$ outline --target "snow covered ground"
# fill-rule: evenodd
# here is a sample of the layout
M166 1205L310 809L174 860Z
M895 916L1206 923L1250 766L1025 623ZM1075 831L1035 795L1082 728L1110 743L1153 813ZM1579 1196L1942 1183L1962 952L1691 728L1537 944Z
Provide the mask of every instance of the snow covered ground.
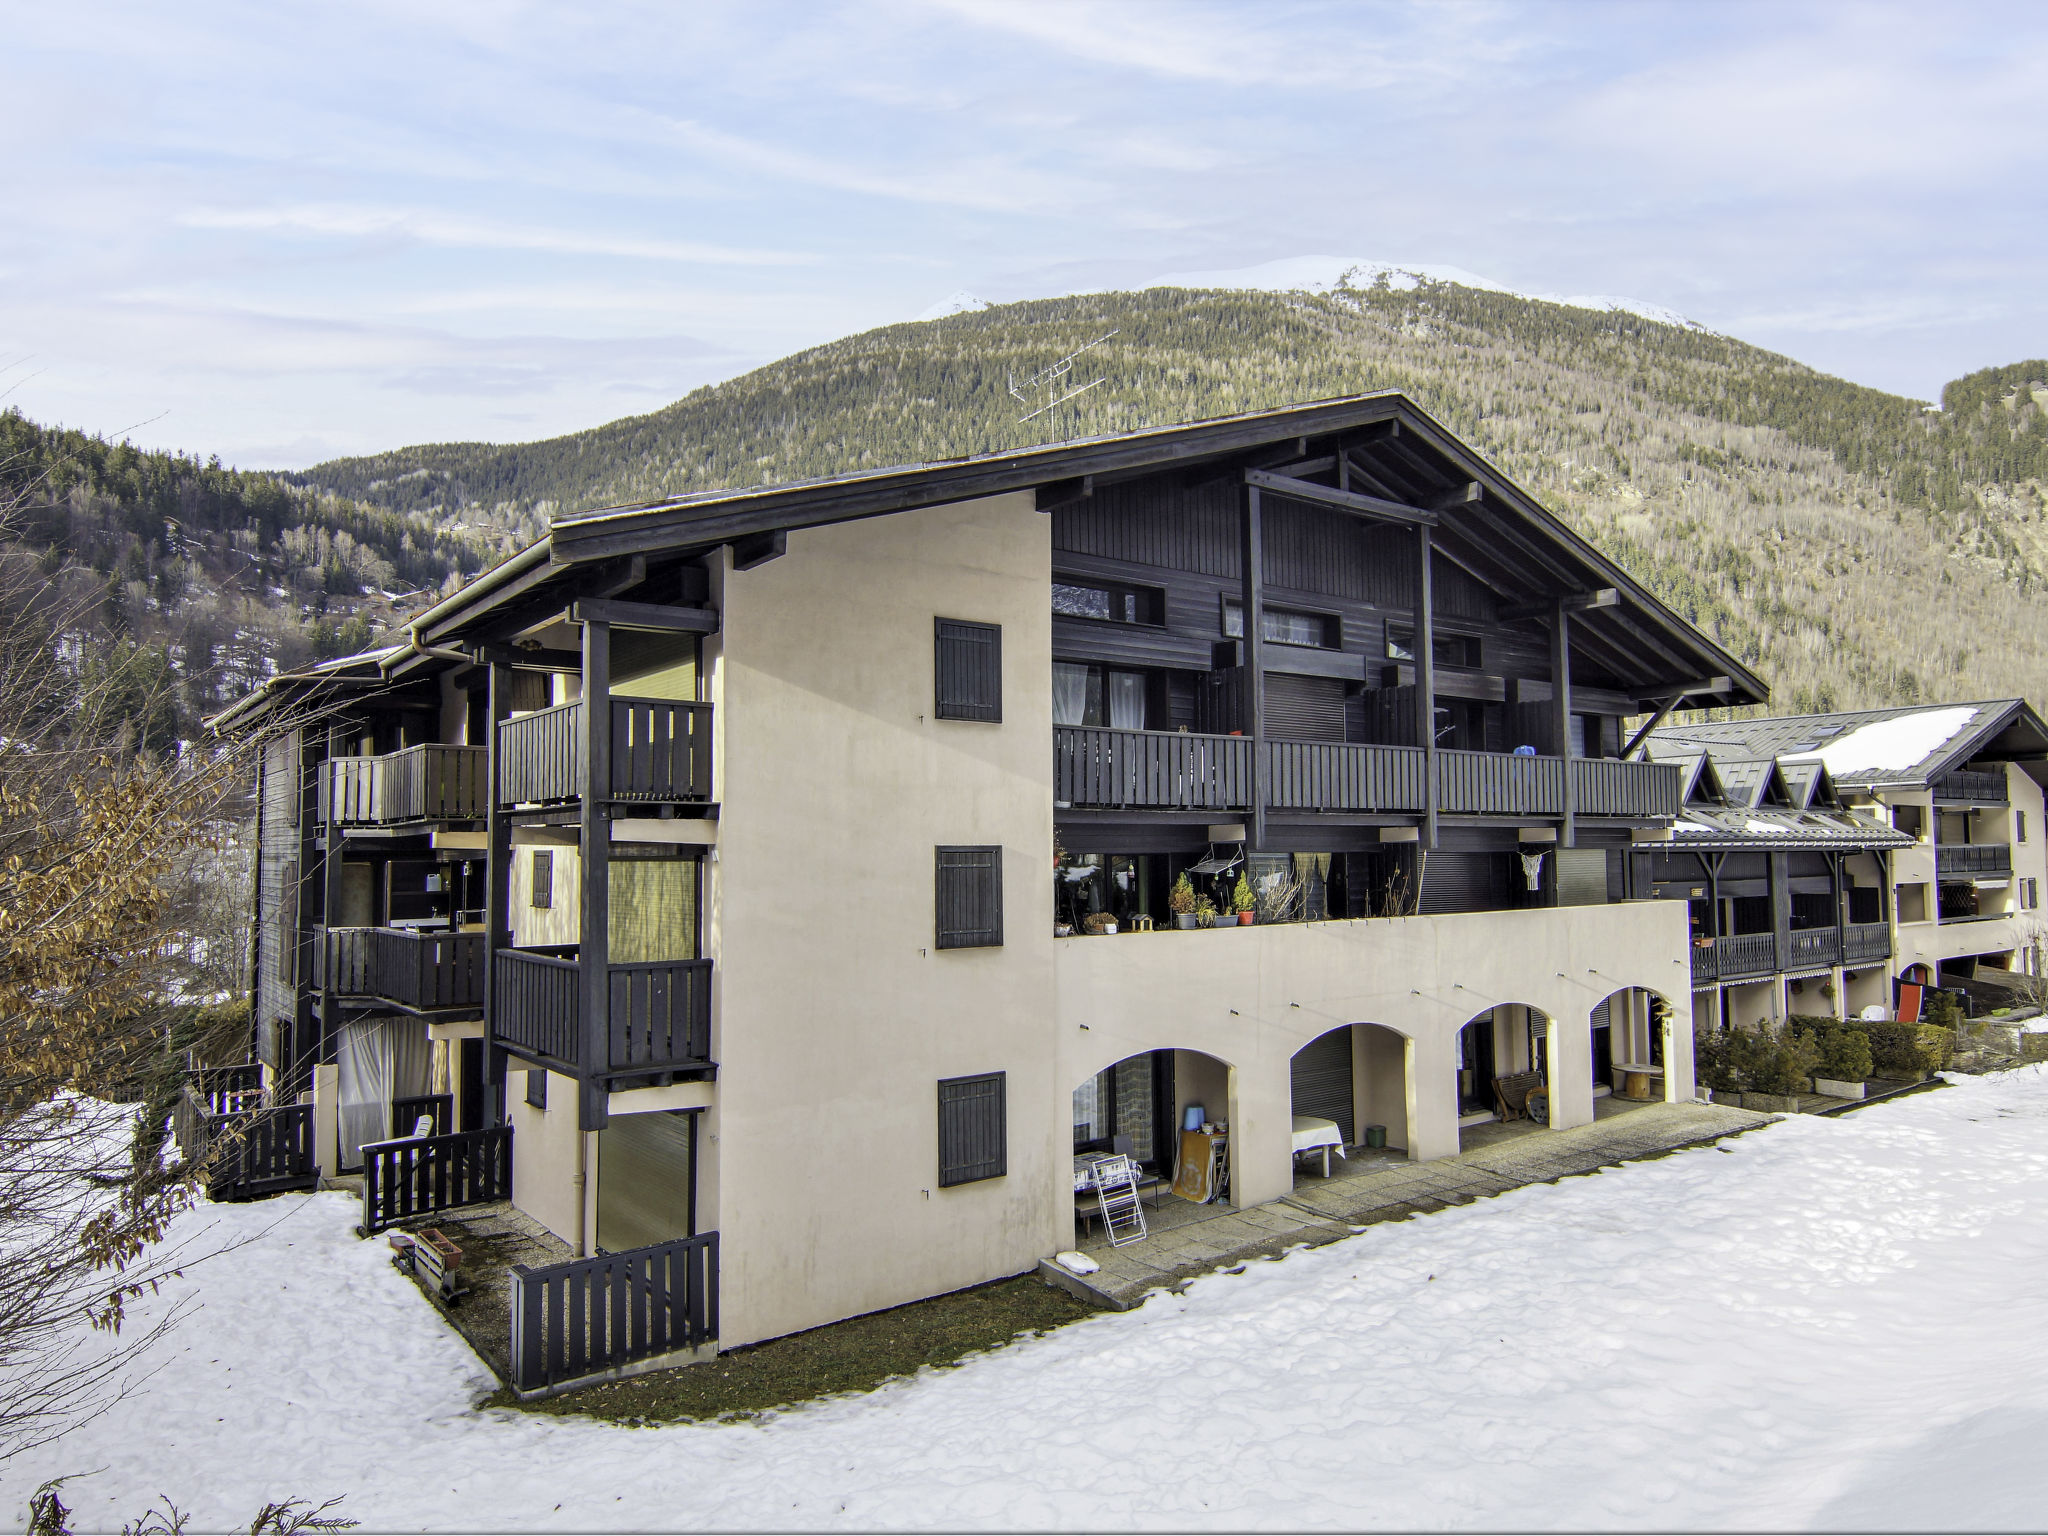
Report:
M331 1193L204 1211L188 1223L251 1234L249 1245L196 1271L200 1312L163 1346L162 1370L101 1419L0 1473L0 1507L17 1517L34 1483L55 1472L98 1469L65 1489L85 1528L115 1528L162 1492L216 1530L272 1498L347 1496L346 1511L374 1530L694 1530L732 1528L2039 1528L2048 1522L2048 1485L2035 1459L2048 1432L2048 1074L2031 1067L1833 1119L1793 1118L1727 1143L1393 1225L1225 1277L897 1386L744 1424L640 1429L471 1408L488 1377L386 1261L384 1246L350 1237L351 1202Z

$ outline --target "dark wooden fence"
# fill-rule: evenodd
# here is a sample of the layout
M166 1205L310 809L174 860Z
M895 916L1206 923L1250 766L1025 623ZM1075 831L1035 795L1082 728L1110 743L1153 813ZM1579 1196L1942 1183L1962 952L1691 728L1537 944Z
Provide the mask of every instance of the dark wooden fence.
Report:
M337 757L320 764L319 813L322 820L345 825L387 825L426 820L473 820L486 814L487 749L481 746L425 744L380 756Z
M1936 803L2005 804L2009 798L2006 777L2001 773L1979 770L1957 770L1940 777L1933 786L1933 797Z
M1561 817L1564 803L1565 759L1463 751L1440 751L1437 757L1439 772L1439 810L1449 814L1525 815L1535 817Z
M1982 844L1945 844L1936 846L1938 876L1990 874L2008 874L2011 868L2010 846L2002 843Z
M1775 935L1770 932L1723 936L1715 939L1710 947L1695 947L1693 971L1696 980L1734 980L1769 976L1779 970Z
M1264 743L1268 805L1276 809L1320 811L1418 811L1424 810L1427 756L1421 748L1395 746L1270 740Z
M1788 968L1804 968L1841 963L1841 948L1840 935L1834 927L1794 930L1789 933L1786 960Z
M1248 809L1251 801L1252 741L1244 737L1063 726L1054 728L1054 801L1077 807L1121 808L1132 807L1221 811Z
M315 948L315 984L345 996L375 997L419 1013L481 1006L487 937L481 933L455 933L431 929L332 928L320 930L322 938Z
M1675 765L1612 759L1576 758L1568 760L1576 815L1640 819L1677 818L1681 808L1680 775Z
M576 960L502 949L496 955L490 1025L493 1036L527 1053L561 1063L566 1072L581 1071L581 1029L580 968Z
M521 1396L539 1396L621 1371L636 1363L714 1343L718 1335L718 1234L713 1232L643 1248L535 1268L515 1265L511 1275L511 1384Z
M411 1219L458 1207L510 1199L512 1185L511 1127L497 1127L424 1138L405 1138L363 1145L363 1219L358 1231L365 1236Z
M614 1073L651 1073L704 1067L710 1060L710 989L712 961L683 960L612 965L609 969L609 1031L607 1066Z
M1850 966L1889 960L1892 946L1888 924L1853 924L1846 927L1843 963Z
M557 802L576 799L580 794L580 771L584 710L580 701L559 705L498 724L498 799L502 805Z
M186 1085L173 1112L173 1134L185 1163L203 1168L207 1195L214 1200L239 1200L317 1186L318 1172L313 1151L313 1106L297 1104L216 1114L209 1108L209 1096L193 1085Z
M188 1074L191 1085L210 1114L217 1116L237 1113L260 1107L263 1090L262 1069L259 1064L239 1064L230 1066L192 1069Z
M711 797L713 705L654 700L614 696L611 700L611 782L614 799L663 803L710 801Z

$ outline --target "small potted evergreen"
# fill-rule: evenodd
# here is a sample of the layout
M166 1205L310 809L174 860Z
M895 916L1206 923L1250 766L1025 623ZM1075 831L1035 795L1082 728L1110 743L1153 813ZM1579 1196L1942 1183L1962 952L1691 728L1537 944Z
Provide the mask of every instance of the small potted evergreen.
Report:
M1206 895L1198 895L1195 900L1194 914L1196 926L1200 928L1214 928L1218 909L1212 899Z
M1171 887L1168 899L1168 905L1173 914L1175 927L1181 929L1192 929L1197 926L1196 913L1197 897L1188 873L1183 871Z
M1247 877L1241 872L1232 891L1232 905L1235 911L1238 926L1250 926L1255 922L1256 899Z

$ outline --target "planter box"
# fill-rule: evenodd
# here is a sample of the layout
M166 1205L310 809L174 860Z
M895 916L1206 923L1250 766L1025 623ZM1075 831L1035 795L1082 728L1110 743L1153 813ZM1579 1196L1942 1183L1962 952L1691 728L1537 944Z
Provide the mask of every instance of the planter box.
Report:
M1791 1095L1780 1095L1745 1092L1740 1095L1741 1106L1752 1111L1776 1113L1797 1113L1799 1109L1798 1097Z
M1861 1082L1848 1082L1817 1077L1813 1080L1815 1092L1826 1096L1843 1099L1860 1100L1866 1097L1866 1085Z

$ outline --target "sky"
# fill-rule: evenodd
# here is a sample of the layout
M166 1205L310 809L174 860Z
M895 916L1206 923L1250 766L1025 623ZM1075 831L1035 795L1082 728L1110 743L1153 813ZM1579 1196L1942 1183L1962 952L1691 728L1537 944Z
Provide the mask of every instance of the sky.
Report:
M914 316L957 288L997 302L1316 254L1460 267L1523 291L1630 296L1866 384L1926 399L1969 370L2048 354L2040 253L2048 212L2048 7L1883 5L1383 4L904 0L585 5L124 3L0 0L0 401L37 419L274 469L427 441L536 439L641 412L805 346Z

